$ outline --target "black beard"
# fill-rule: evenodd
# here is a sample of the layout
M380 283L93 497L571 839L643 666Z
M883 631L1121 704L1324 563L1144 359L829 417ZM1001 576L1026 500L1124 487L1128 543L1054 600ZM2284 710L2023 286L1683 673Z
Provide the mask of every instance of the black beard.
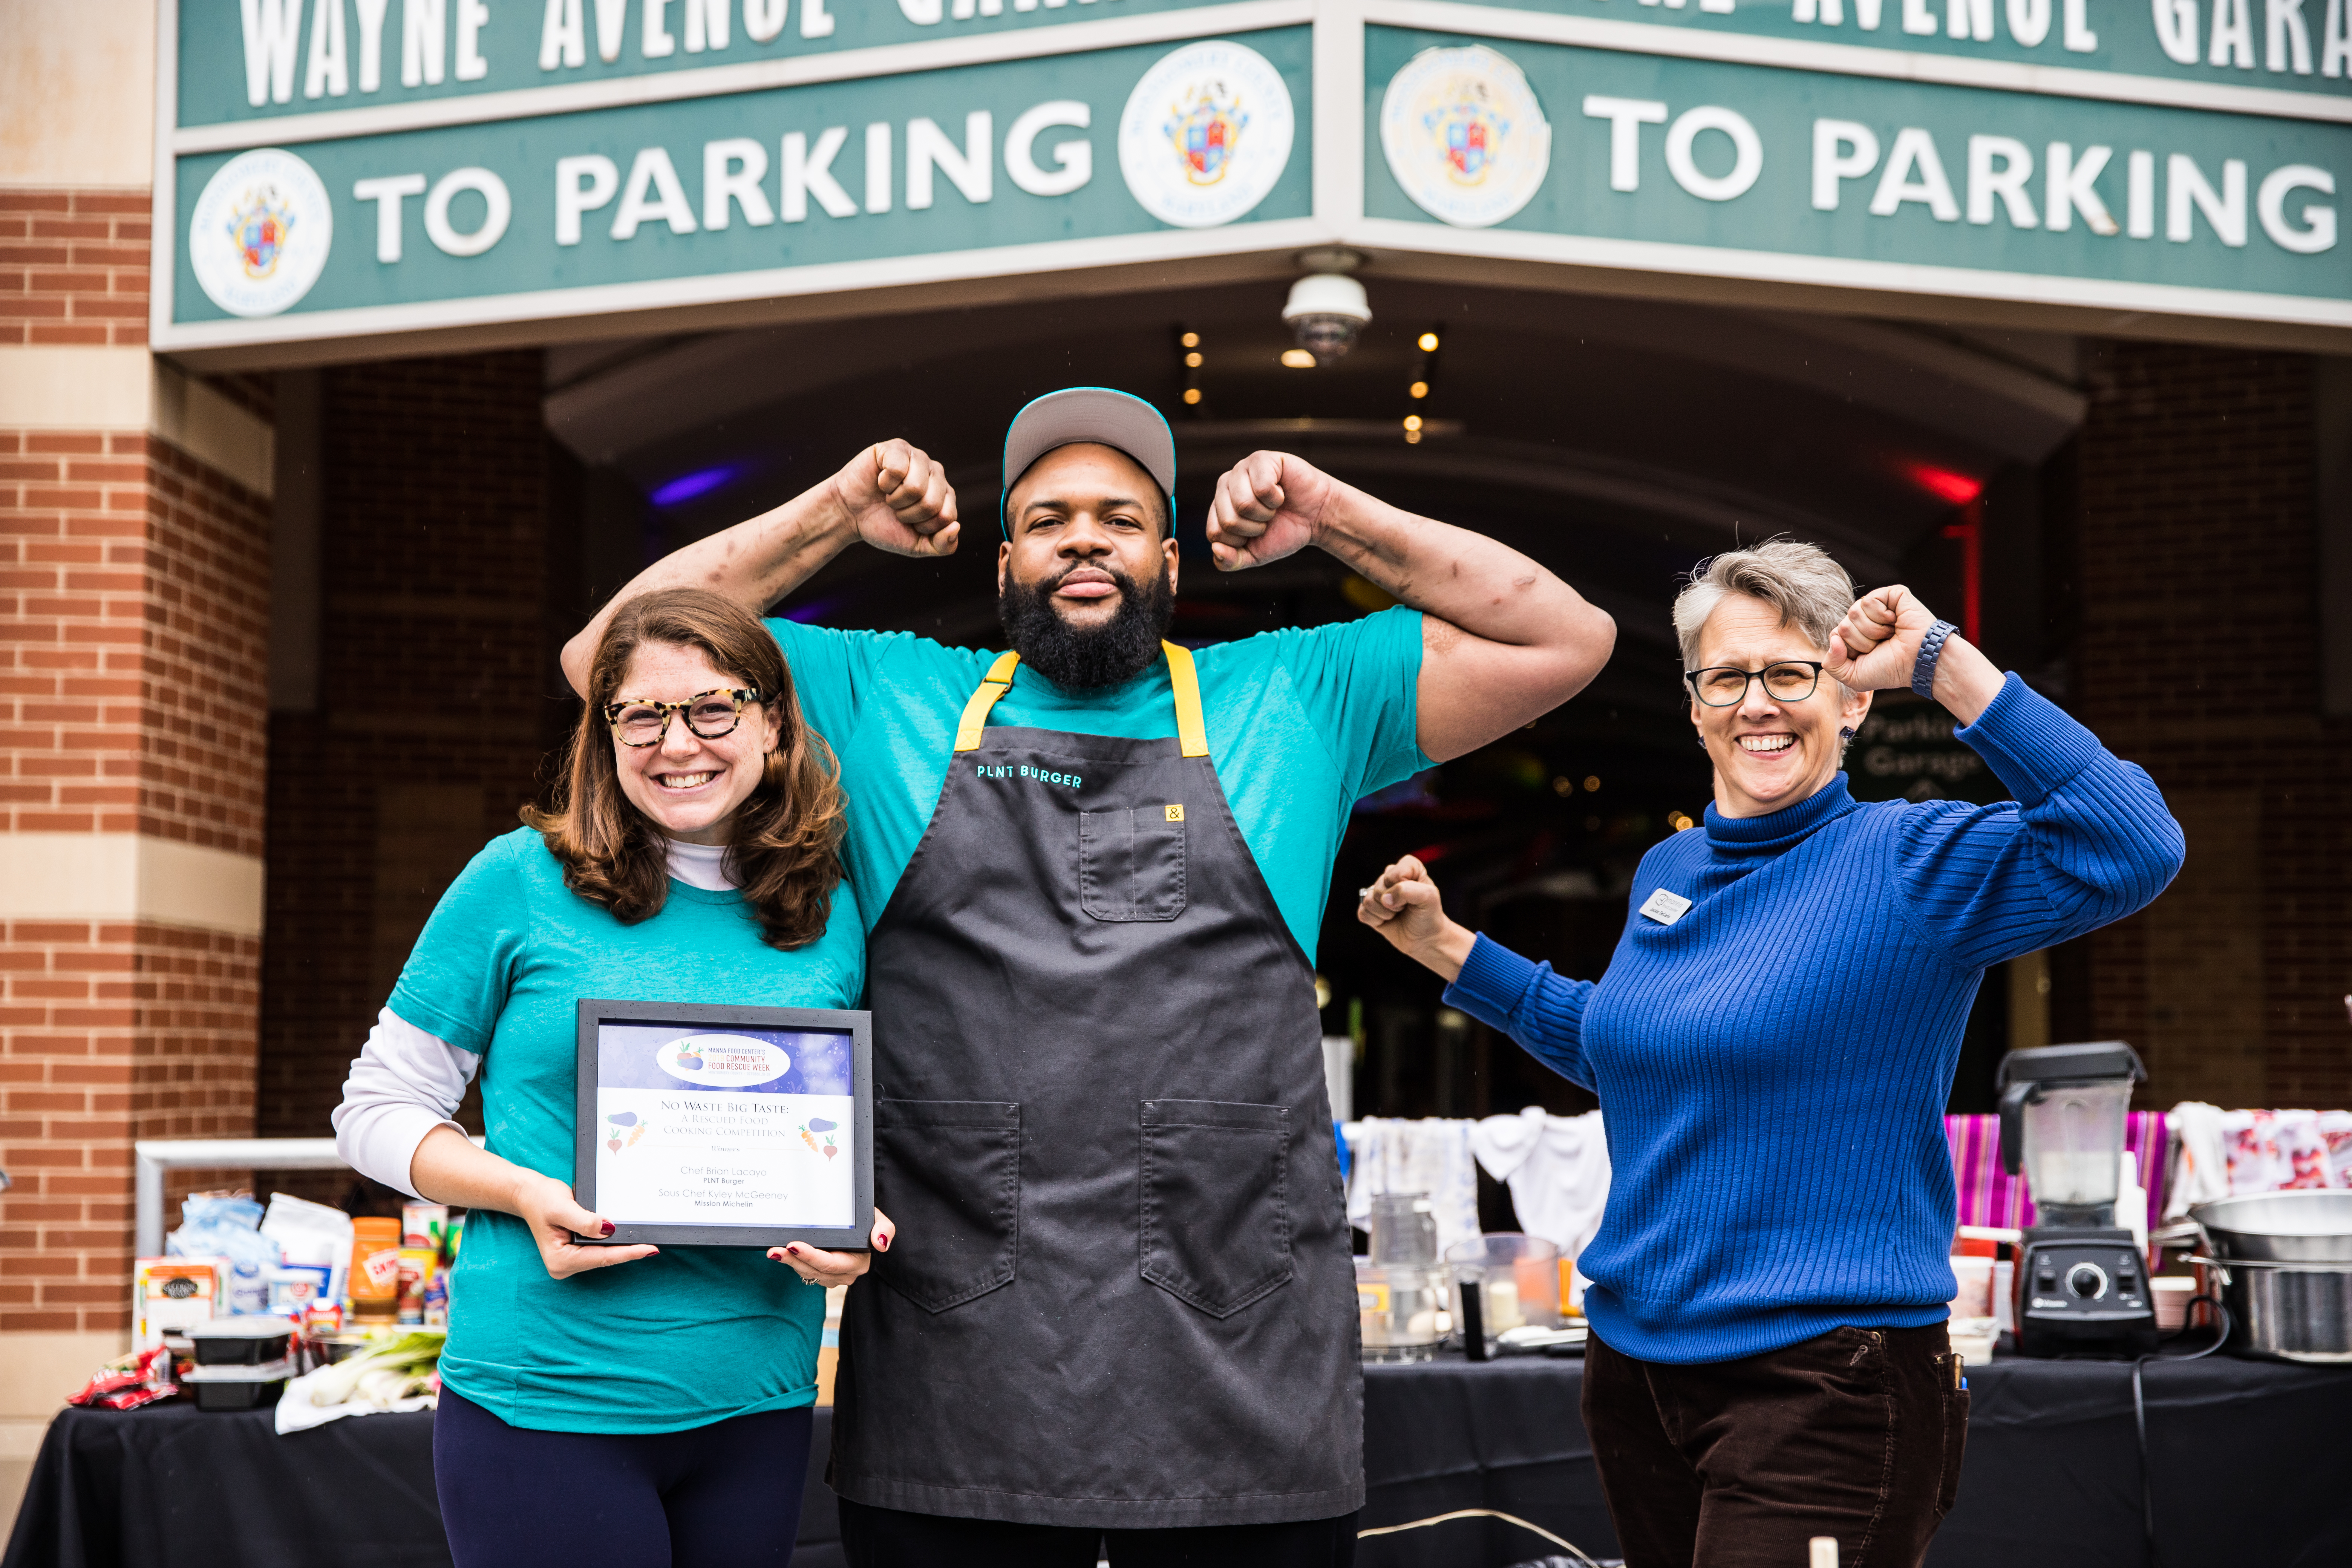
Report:
M1108 620L1090 630L1072 627L1050 601L1068 571L1036 587L1025 587L1008 576L999 602L1000 623L1011 646L1027 664L1058 686L1072 689L1095 689L1117 685L1137 675L1160 655L1161 639L1172 617L1173 593L1164 575L1156 575L1140 584L1117 570L1106 567L1119 591L1118 607Z

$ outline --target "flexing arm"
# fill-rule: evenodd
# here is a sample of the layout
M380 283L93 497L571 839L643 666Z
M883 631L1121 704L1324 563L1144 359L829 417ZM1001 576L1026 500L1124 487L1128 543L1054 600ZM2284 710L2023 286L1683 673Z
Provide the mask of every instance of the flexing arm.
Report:
M1221 479L1207 523L1212 552L1221 571L1243 570L1280 559L1310 543L1329 552L1397 600L1423 613L1424 653L1417 690L1418 743L1430 758L1444 762L1508 732L1571 698L1599 672L1613 647L1613 620L1539 564L1494 540L1391 507L1289 455L1262 450L1241 462Z
M1941 801L1910 808L1898 842L1896 882L1919 924L1959 963L1978 968L2074 938L2142 909L2163 890L2183 863L2184 836L2147 772L2115 756L2085 728L1955 634L1944 643L1934 675L1934 699L1965 725L1955 736L1976 750L2015 795L2015 803L1979 808ZM1875 690L1906 684L1933 616L1906 588L1892 585L1862 597L1833 637L1826 669L1851 688Z
M785 595L857 539L893 553L935 558L953 553L961 535L955 497L942 467L904 440L891 438L863 450L836 474L775 509L673 552L633 578L563 649L561 665L573 689L584 695L589 667L615 606L639 595L662 588L698 587L715 591L757 614Z
M1391 866L1360 895L1359 916L1399 950L1448 980L1444 1001L1503 1032L1555 1071L1585 1088L1594 1088L1591 1070L1580 1045L1581 1016L1594 990L1594 983L1568 980L1454 921L1444 913L1439 890L1418 858L1408 855Z

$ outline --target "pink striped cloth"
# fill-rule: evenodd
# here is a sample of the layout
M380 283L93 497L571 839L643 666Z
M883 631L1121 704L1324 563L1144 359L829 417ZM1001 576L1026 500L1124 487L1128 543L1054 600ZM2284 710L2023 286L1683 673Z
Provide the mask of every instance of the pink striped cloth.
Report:
M2036 1211L2022 1175L2010 1176L2002 1167L1997 1115L1947 1115L1944 1126L1952 1158L1958 1193L1958 1224L2020 1229L2032 1226ZM2167 1122L2163 1112L2128 1112L2125 1146L2137 1157L2140 1184L2147 1196L2147 1224L2152 1230L2161 1224Z

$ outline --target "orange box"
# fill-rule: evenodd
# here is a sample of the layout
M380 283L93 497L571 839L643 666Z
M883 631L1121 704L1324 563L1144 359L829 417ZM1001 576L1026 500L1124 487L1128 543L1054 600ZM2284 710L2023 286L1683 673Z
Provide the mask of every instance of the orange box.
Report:
M142 1352L161 1346L164 1335L212 1319L223 1300L223 1284L231 1267L228 1259L161 1257L136 1259L133 1284L134 1349Z

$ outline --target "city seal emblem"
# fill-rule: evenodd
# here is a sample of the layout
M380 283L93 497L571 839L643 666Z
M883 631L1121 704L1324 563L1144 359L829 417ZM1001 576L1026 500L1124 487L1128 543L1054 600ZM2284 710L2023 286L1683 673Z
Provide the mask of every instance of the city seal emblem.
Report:
M1118 147L1122 174L1132 195L1155 219L1178 227L1210 227L1234 221L1257 207L1286 169L1295 136L1294 105L1279 70L1257 52L1233 41L1214 40L1186 45L1165 56L1146 71L1129 97L1119 122Z
M1550 128L1524 74L1508 58L1486 46L1430 48L1414 57L1390 82L1381 102L1380 133L1387 164L1405 195L1424 211L1454 226L1485 228L1520 212L1538 191L1549 170Z
M320 277L332 242L332 209L325 186L310 165L296 154L278 149L259 149L235 156L211 177L193 205L187 239L189 266L199 286L215 304L234 316L255 318L278 314L304 298Z

